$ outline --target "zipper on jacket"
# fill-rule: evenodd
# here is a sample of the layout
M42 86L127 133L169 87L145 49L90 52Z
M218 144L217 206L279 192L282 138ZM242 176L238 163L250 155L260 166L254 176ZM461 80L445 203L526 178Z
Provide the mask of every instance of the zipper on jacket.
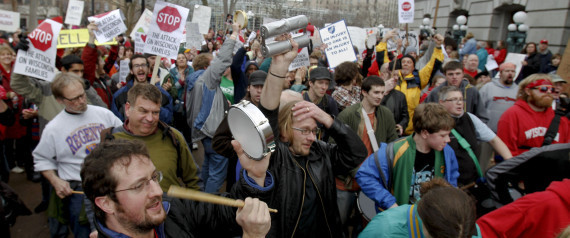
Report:
M325 210L324 204L320 193L317 185L314 181L309 171L309 167L308 159L306 165L307 169L307 173L308 173L312 183L316 190L320 200L322 209L327 227L329 231L330 237L334 237L332 235L332 233L328 220Z
M293 238L297 228L300 221L300 216L301 218L304 203L305 193L306 185L305 187L306 181L306 172L298 162L293 158L294 159L292 159L295 163L303 172L304 177L303 182L303 196L301 206L301 208L299 212L298 218L295 225L294 229L292 233L291 238Z

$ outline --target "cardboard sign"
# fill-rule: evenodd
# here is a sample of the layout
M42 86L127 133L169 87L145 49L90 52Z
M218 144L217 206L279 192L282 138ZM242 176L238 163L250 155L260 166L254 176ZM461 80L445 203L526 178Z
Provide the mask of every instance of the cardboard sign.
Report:
M75 26L81 25L81 21L84 7L84 3L83 1L75 0L70 0L68 4L68 6L64 23L66 24L73 25L77 25Z
M14 72L20 74L49 81L51 81L55 75L55 65L57 37L62 26L63 25L50 19L47 19L40 24L37 28L28 35L28 39L30 42L28 51L18 50L16 61L14 68Z
M350 38L351 39L353 44L358 48L359 54L365 51L366 49L366 44L367 32L365 29L358 27L348 26L347 28L349 32Z
M197 23L198 23L199 27L199 32L202 34L208 34L209 29L210 25L211 15L211 11L212 11L210 7L199 5L195 5L193 13L192 21L190 22Z
M0 10L0 30L8 32L16 32L17 30L20 26L20 14L19 12L15 12Z
M131 32L130 36L132 37L130 38L135 38L135 32L139 32L144 34L148 32L148 29L152 20L153 14L154 13L147 9L145 9L145 10L135 25L135 26Z
M67 48L84 47L89 40L89 36L88 29L80 29L68 30L64 29L60 31L58 38L57 47L59 49L63 48ZM119 43L114 39L111 41L101 43L95 40L95 45L115 45Z
M135 42L134 49L134 53L137 54L144 54L144 49L147 35L140 32L136 32L135 35L135 37L133 38Z
M97 24L98 29L94 31L96 38L99 42L106 42L111 40L115 37L124 32L128 29L124 23L121 11L118 9L113 11L101 14L94 16L88 18L89 21Z
M518 76L522 68L522 61L524 61L526 57L526 54L512 53L508 53L503 63L508 62L512 63L516 65L516 74L514 78L516 79ZM496 75L497 79L499 74Z
M182 39L186 21L189 11L189 9L173 4L159 1L155 4L152 23L146 38L144 53L166 57L170 59L176 59L181 39Z
M570 81L570 49L569 44L570 46L570 39L567 43L565 50L562 56L561 61L557 70L557 74L568 82Z
M202 43L204 40L203 33L202 35L199 31L199 24L197 23L191 22L187 22L186 25L186 43L185 47L186 49L190 49L194 48L200 50L202 45Z
M129 64L130 60L129 59L125 59L120 61L119 76L120 82L126 82L126 79L130 72Z
M301 50L296 57L289 66L289 67L288 71L292 71L298 68L305 66L310 66L308 50L307 46L301 49Z
M400 24L409 23L413 23L414 15L414 0L398 0L398 10L399 22Z
M325 51L330 68L334 68L343 62L348 61L355 62L357 58L354 52L352 42L347 28L344 19L328 26L324 28L319 30L320 35L323 43L328 45Z

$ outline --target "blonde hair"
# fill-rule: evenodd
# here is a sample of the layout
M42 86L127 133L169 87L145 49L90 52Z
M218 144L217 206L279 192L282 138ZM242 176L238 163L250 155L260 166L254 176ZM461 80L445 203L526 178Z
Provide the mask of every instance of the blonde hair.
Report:
M538 80L543 79L550 81L552 84L552 77L546 74L532 74L519 83L519 89L517 95L517 99L521 99L525 101L527 101L529 94L527 94L525 90L526 86Z

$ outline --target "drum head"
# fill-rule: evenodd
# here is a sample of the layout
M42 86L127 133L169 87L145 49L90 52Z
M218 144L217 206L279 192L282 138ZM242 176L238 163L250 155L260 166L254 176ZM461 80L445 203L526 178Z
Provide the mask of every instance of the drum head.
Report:
M368 197L361 191L358 195L357 204L359 210L363 217L364 218L368 221L369 221L376 215L375 202L371 199Z
M247 114L241 108L232 107L228 112L228 123L233 136L241 145L245 153L251 157L255 159L262 159L264 151L264 140L261 135L261 134L254 123Z
M240 25L241 29L245 28L247 25L247 20L248 22L247 16L243 11L239 10L234 14L234 21L238 23Z

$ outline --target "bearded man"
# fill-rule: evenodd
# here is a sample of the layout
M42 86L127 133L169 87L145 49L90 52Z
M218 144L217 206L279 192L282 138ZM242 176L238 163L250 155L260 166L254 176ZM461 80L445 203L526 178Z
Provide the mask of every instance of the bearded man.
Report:
M551 77L545 74L533 74L522 81L519 85L517 100L514 105L507 110L500 118L498 124L498 135L506 144L514 157L534 147L542 147L546 133L555 115L554 111L551 107L553 99L552 93L554 89ZM569 143L570 129L567 118L561 117L559 123L557 132L551 143Z

